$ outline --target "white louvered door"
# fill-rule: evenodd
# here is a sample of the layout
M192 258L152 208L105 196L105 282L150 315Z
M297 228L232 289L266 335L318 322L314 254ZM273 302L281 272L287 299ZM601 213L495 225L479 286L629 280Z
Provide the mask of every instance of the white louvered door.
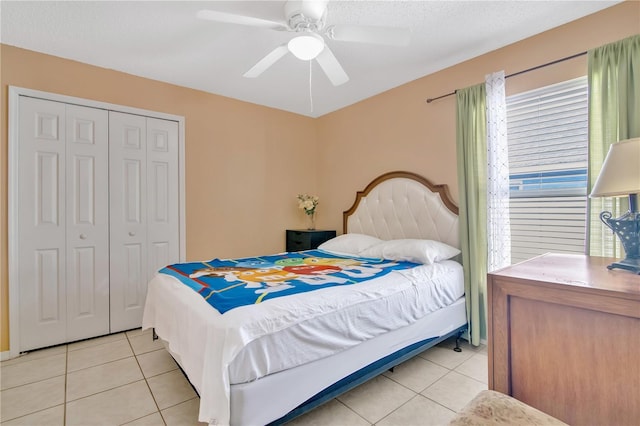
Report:
M23 351L107 333L109 329L108 294L108 213L106 209L108 169L105 163L107 148L107 111L21 96L19 122L19 195L18 206L21 217L19 223L19 285L20 350Z
M176 122L110 111L109 125L110 129L110 195L111 230L110 239L111 265L111 332L140 327L148 282L160 267L179 261L178 205L178 164L177 160L178 126Z

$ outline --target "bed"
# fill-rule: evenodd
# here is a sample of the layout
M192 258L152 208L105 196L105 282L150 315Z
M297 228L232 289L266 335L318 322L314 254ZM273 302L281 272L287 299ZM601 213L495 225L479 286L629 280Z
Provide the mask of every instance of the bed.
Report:
M343 234L310 252L286 253L241 260L243 265L256 266L253 262L296 264L319 261L322 267L353 277L365 277L371 271L385 271L371 279L354 280L354 285L319 285L312 291L276 297L282 286L257 286L255 282L244 281L245 285L239 285L237 269L229 279L229 262L239 266L238 260L222 259L219 265L206 261L196 271L194 263L164 268L149 284L143 319L143 329L152 328L181 367L201 398L199 419L210 424L252 425L281 424L327 401L453 335L459 335L467 327L462 271L456 257L459 245L457 208L450 198L445 185L434 185L421 176L407 172L390 172L375 179L362 191L358 192L352 207L343 213ZM209 288L201 280L206 273L222 271L232 289L251 287L261 297L258 304L214 309L201 293ZM321 275L309 279L331 281L331 275ZM184 276L190 276L197 282L190 288ZM282 294L296 289L291 285Z

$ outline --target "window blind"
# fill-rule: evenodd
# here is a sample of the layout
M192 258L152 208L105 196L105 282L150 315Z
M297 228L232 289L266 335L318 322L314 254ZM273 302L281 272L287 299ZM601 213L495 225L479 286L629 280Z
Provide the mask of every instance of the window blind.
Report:
M507 125L509 149L510 199L512 262L516 263L547 252L568 253L584 253L586 225L588 130L588 92L586 76L576 79L507 97Z

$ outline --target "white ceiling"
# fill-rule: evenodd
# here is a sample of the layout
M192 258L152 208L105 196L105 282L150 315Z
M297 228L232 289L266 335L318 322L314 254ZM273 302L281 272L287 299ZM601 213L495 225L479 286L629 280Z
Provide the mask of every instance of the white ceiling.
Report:
M315 61L309 62L287 55L256 79L248 79L241 76L270 51L292 37L293 33L199 20L195 13L203 8L279 21L284 19L284 1L51 1L35 2L2 0L0 4L1 23L0 39L3 43L174 84L313 117L320 116L447 67L614 5L621 1L543 1L329 1L327 24L405 26L410 28L413 40L406 48L333 41L329 40L328 44L350 78L349 83L333 87Z

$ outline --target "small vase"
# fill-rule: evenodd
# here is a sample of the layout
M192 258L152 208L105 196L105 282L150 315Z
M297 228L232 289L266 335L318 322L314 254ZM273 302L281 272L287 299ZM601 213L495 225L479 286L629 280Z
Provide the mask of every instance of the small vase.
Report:
M307 214L308 223L307 228L309 230L314 230L316 229L315 224L315 212Z

